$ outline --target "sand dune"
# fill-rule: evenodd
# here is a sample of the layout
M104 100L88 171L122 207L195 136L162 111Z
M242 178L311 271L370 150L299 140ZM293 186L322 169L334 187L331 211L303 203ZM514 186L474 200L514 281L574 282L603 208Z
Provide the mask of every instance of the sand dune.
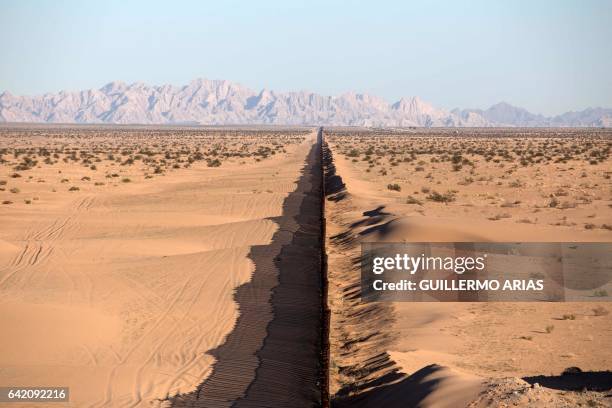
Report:
M320 195L321 175L319 171L319 146L313 145L306 159L296 189L287 196L283 204L283 216L271 219L279 226L269 244L252 246L248 256L256 266L251 280L237 288L235 299L239 307L239 316L235 326L222 345L209 352L216 358L211 375L192 392L180 394L170 399L171 406L182 407L286 407L303 407L320 406L322 369L320 362L321 332L320 216Z
M52 171L45 167L26 171L32 178L9 179L9 186L19 186L19 195L37 196L35 204L2 205L0 240L0 324L4 329L0 341L0 384L16 386L68 386L71 390L69 406L118 407L179 404L189 394L225 374L234 387L206 391L206 401L195 401L195 406L226 406L240 398L247 402L270 397L259 391L259 378L274 381L266 370L278 371L277 358L288 379L293 374L301 379L275 398L284 398L295 406L312 404L319 395L315 385L319 375L317 354L319 295L317 245L305 250L291 245L310 221L302 219L312 182L306 164L312 165L314 138L313 134L300 143L285 145L286 152L256 162L251 158L225 163L220 168L196 164L147 181L131 167L117 169L128 172L133 182L94 187L82 181L81 191L68 191L59 178L80 179L84 171L76 165L57 163ZM223 393L226 403L208 404L217 392ZM276 289L284 281L291 281L286 293ZM295 268L297 258L311 258L315 265L302 262ZM298 277L281 276L279 285L279 268ZM298 343L304 348L301 355L292 351ZM45 178L46 184L32 184L28 181ZM289 342L283 339L286 333L295 333ZM225 360L227 356L238 360L235 365ZM48 180L59 171L57 183ZM229 365L237 371L221 373ZM7 167L2 173L8 179L11 170ZM18 196L1 189L7 198ZM241 142L239 135L226 143ZM283 349L290 358L282 360Z
M350 140L344 138L341 143L332 138L335 147L328 151L327 174L327 203L330 298L332 313L331 377L335 406L465 406L475 399L474 406L495 406L503 400L501 390L524 393L525 383L520 377L543 375L559 375L569 366L579 366L582 370L597 372L609 370L612 363L604 351L610 341L611 316L595 314L593 304L583 303L360 303L360 242L445 242L464 241L487 242L527 241L544 242L567 241L609 241L611 232L603 228L581 228L569 225L546 225L486 219L491 209L471 206L436 204L406 200L406 195L386 188L386 183L401 179L403 187L411 182L411 172L396 166L391 177L369 174L361 161L338 151L350 152ZM535 406L546 406L545 401L574 404L590 399L601 403L604 394L562 398L556 389L546 389L531 396ZM571 213L579 221L603 206L601 202L590 209L577 209ZM561 210L541 209L540 218L551 219ZM604 223L610 223L608 209L596 216ZM520 218L522 209L515 205L513 219ZM513 378L518 381L496 382L491 379ZM443 190L454 188L448 184L436 188ZM550 334L544 330L545 326L554 326ZM523 197L531 192L522 190ZM573 316L571 321L562 316ZM413 194L413 185L407 194Z
M352 180L341 177L331 150L326 150L326 191L328 195L327 218L329 266L331 323L331 353L330 390L334 395L333 406L341 407L402 406L421 406L454 407L465 406L476 397L483 387L483 378L457 370L436 365L425 358L418 362L411 356L408 361L413 364L425 363L412 371L395 352L399 344L404 344L404 338L413 334L400 332L397 328L398 312L394 304L386 303L362 303L360 294L359 243L363 241L371 241L396 238L394 215L388 212L381 206L365 211L358 211L363 198L349 191ZM417 316L416 312L409 316Z

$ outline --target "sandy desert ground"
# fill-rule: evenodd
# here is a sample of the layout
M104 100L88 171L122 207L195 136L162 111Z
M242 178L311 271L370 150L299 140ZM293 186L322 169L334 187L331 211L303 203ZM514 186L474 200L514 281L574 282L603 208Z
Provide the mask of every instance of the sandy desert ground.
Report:
M256 403L272 368L281 363L287 389L265 399L293 402L293 406L311 406L317 398L319 297L318 262L316 245L293 242L307 224L305 202L311 188L306 170L314 152L315 135L308 129L275 130L100 127L8 127L0 133L0 383L5 386L69 386L71 391L69 407L222 406ZM295 337L281 337L274 330L287 334L287 317L278 311L287 309L299 316L309 334L294 328ZM304 276L301 280L278 274L281 266ZM304 351L287 355L289 345ZM294 265L296 257L313 259Z
M326 169L326 208L331 320L331 389L337 406L429 406L442 407L477 406L609 406L610 398L598 392L570 393L558 384L561 373L568 367L578 367L586 373L611 370L612 319L610 303L360 303L359 248L360 242L451 242L455 241L496 242L521 241L559 242L564 241L609 242L612 238L611 132L607 131L543 130L406 130L401 133L335 129L327 132ZM554 388L536 387L533 382Z
M329 387L333 406L495 407L500 406L609 406L610 398L598 390L574 391L610 380L612 332L611 303L364 303L360 297L360 242L547 241L609 242L612 238L611 136L608 130L440 129L371 130L342 128L325 131L326 146L320 146L314 129L60 126L4 126L0 136L0 384L15 386L70 386L72 407L302 407L321 406L325 394L326 334L321 314L325 278L321 274L321 185L324 181L329 324ZM579 367L584 373L560 375L569 367Z

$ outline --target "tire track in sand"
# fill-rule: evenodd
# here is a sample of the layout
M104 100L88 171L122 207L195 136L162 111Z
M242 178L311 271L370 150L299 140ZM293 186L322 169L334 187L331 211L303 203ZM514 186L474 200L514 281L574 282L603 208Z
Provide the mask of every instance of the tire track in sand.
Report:
M0 289L7 289L11 283L16 284L27 285L31 277L33 268L44 264L51 256L55 249L55 243L61 239L74 221L77 215L82 212L88 210L93 206L95 198L92 196L86 196L70 203L67 210L68 215L63 215L37 229L30 230L26 233L22 242L24 243L23 248L11 261L8 267L2 271L3 275L0 281Z

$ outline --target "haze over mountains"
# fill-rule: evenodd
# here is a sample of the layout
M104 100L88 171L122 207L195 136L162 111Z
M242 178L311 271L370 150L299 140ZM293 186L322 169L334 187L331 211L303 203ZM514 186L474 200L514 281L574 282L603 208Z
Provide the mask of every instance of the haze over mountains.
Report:
M324 96L306 91L279 93L265 89L257 92L238 84L223 80L196 79L184 86L151 86L141 83L126 84L122 82L112 82L99 89L92 89L75 92L62 92L37 96L15 96L7 92L0 94L0 122L70 123L149 124L249 125L254 124L401 127L416 126L420 127L541 126L612 127L612 109L589 108L579 112L569 112L552 117L533 114L524 109L501 102L485 110L475 109L455 109L451 111L436 108L417 97L403 98L392 104L381 98L365 94L348 93L337 96Z

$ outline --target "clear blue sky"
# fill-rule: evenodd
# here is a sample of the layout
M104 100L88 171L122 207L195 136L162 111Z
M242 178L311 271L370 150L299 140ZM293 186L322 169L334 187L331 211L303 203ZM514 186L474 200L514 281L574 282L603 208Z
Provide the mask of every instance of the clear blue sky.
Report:
M30 95L67 90L97 88L112 80L141 81L151 84L184 84L196 77L232 80L255 89L268 88L281 91L303 89L330 95L350 91L374 93L392 102L403 96L417 95L439 107L486 107L501 100L524 107L536 113L553 114L595 106L612 107L612 0L548 1L389 1L385 0L365 1L193 1L0 1L0 91Z

